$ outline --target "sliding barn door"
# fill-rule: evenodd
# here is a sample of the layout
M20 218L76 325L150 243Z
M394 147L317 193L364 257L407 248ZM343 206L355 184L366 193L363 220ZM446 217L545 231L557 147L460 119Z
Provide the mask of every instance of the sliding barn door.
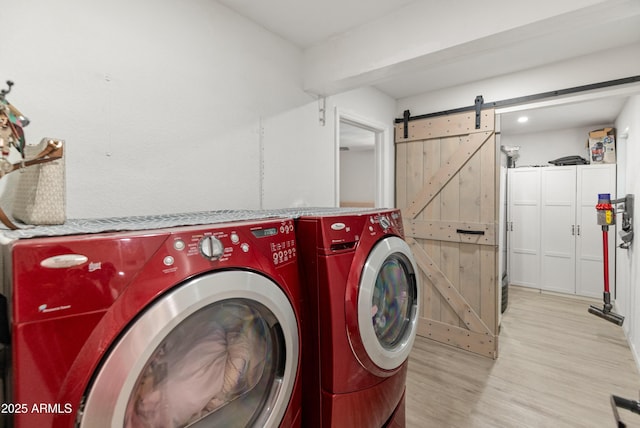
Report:
M421 271L422 301L418 335L492 358L497 358L498 342L498 232L499 150L496 146L494 128L494 110L481 111L480 127L476 130L476 116L474 112L408 121L407 137L404 136L404 124L397 124L395 129L396 155L396 205L402 209L405 233Z

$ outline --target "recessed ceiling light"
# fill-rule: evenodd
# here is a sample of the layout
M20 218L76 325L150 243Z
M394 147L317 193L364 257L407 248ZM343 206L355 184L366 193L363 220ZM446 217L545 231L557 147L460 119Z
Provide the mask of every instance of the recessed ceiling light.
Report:
M524 116L522 116L517 119L518 123L525 123L529 120L528 117Z

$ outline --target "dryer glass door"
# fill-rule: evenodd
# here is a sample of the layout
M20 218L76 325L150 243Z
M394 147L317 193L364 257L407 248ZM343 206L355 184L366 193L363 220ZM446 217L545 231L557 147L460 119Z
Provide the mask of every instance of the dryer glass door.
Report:
M287 407L297 372L298 352L298 332L294 313L284 293L271 281L257 274L230 271L211 275L185 284L152 306L132 325L107 358L87 396L82 426L92 427L103 418L123 427L181 427L192 426L249 427L278 426Z
M412 254L405 241L397 237L388 237L376 244L372 250L365 264L361 278L358 299L358 322L361 339L368 356L378 367L387 370L392 370L400 366L406 359L413 345L416 333L419 301L416 279L417 268Z

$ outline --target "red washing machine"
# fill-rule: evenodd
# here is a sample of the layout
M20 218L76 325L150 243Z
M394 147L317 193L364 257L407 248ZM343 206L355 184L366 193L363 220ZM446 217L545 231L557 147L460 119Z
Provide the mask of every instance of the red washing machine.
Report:
M226 427L299 427L301 422L301 302L294 224L292 219L269 219L240 221L213 216L209 224L156 229L14 239L8 231L3 238L2 270L4 274L3 292L8 302L8 325L11 335L6 371L2 413L11 416L6 424L19 428L44 427L183 427L187 426ZM107 230L113 230L113 223L106 223ZM72 230L85 230L85 223Z
M303 426L308 427L405 427L405 408L404 397L408 355L412 348L416 333L420 299L414 258L403 236L402 219L398 210L363 211L314 213L311 209L296 220L296 225L304 294L309 336L303 349Z

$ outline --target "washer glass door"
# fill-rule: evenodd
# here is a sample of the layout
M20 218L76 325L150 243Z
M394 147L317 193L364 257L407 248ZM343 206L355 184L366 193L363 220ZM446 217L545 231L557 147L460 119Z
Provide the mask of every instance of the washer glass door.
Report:
M298 334L295 316L286 296L273 282L257 274L229 270L191 281L164 297L138 318L112 350L99 372L87 396L81 426L102 426L107 419L117 426L130 427L184 427L188 426L217 427L249 427L278 426L288 405L297 371L298 353Z
M274 350L281 346L279 335L268 327L274 323L273 315L261 305L246 299L231 299L212 304L196 312L171 331L156 349L139 376L127 404L125 426L187 426L202 419L209 426L252 426L267 401L272 381L281 367Z
M358 323L360 336L368 357L379 367L386 370L392 370L398 367L406 360L415 340L417 326L419 297L416 276L417 269L412 253L405 241L397 237L388 237L376 244L369 255L362 272L358 297Z

